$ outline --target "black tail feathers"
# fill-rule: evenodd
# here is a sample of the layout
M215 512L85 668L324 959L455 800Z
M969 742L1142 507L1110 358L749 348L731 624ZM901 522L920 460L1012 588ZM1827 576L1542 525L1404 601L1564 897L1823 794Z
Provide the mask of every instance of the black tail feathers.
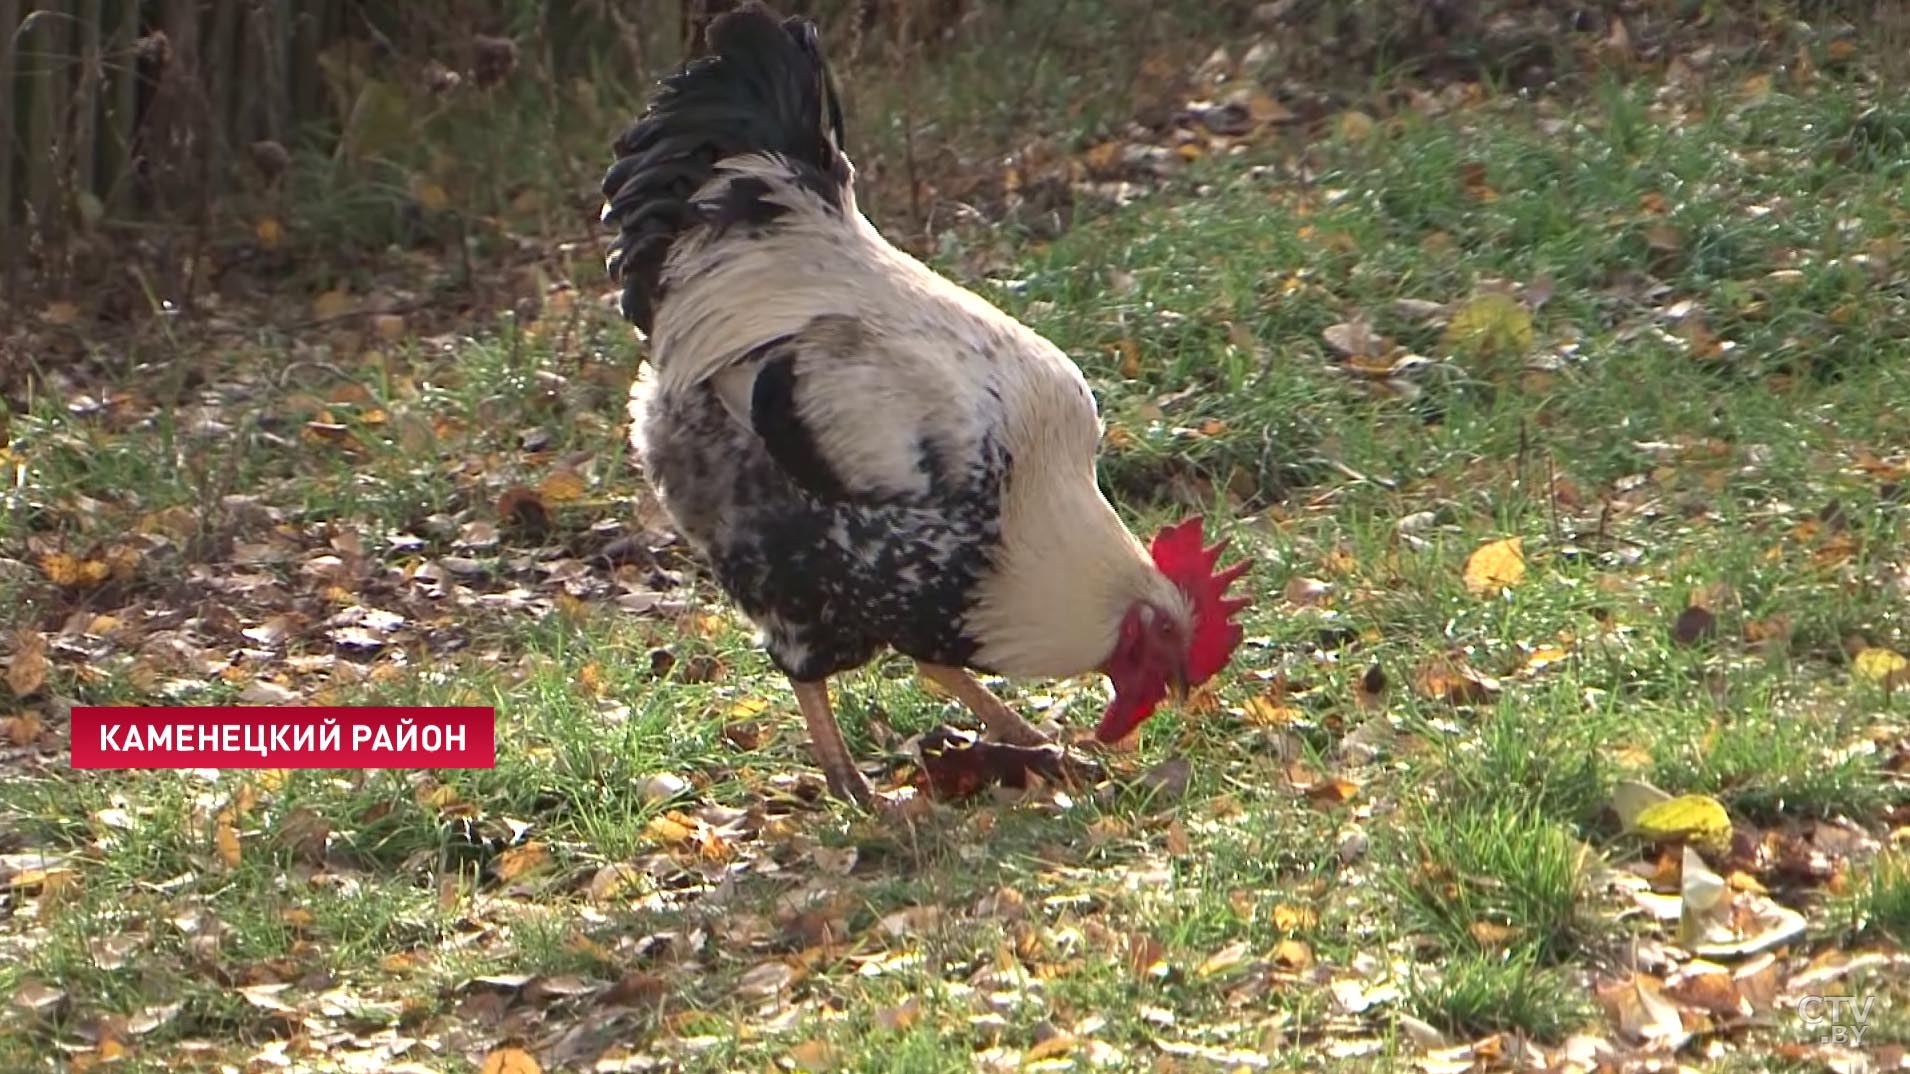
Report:
M842 115L814 23L796 17L779 21L766 7L752 1L718 18L708 29L709 53L663 81L645 113L615 144L616 160L603 181L604 220L618 228L607 258L608 273L623 284L622 309L624 317L648 333L661 295L660 275L671 245L683 232L705 222L690 200L723 159L748 154L776 154L786 159L799 182L840 206L851 173L842 146ZM767 206L732 204L732 210L774 215ZM732 191L729 201L734 202L745 192Z

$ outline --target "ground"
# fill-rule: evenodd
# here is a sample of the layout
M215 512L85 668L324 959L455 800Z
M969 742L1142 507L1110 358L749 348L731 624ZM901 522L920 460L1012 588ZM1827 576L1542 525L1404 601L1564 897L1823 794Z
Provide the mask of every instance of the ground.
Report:
M1052 337L1088 370L1108 419L1103 478L1139 530L1198 509L1253 562L1246 645L1211 689L1106 760L1106 784L994 791L875 819L821 797L791 697L646 496L623 449L621 398L639 350L615 319L588 242L536 269L536 304L443 326L415 304L327 285L298 331L182 335L192 357L154 372L97 350L11 416L1 584L10 618L0 815L0 1068L450 1071L1529 1069L1900 1070L1910 1038L1910 619L1910 265L1903 254L1910 106L1882 91L1857 48L1818 43L1815 60L1775 71L1695 62L1536 97L1464 81L1338 109L1297 137L1280 102L1256 96L1147 145L1091 141L1062 163L1074 194L1069 227L976 227L944 233L937 264ZM73 773L64 764L72 703L494 704L501 745L492 771ZM894 788L910 781L909 738L965 714L894 660L839 680L839 708L853 748ZM1022 710L1085 731L1105 695L1089 680L1003 686ZM50 305L41 330L77 334L71 308Z

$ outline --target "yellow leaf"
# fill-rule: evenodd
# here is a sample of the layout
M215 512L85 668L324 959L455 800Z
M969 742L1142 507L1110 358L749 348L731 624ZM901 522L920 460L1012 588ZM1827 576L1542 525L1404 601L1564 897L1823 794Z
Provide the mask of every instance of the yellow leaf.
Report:
M734 703L728 711L728 718L732 720L741 720L752 719L761 715L770 708L770 703L767 699L756 697L746 697Z
M1142 360L1138 343L1131 338L1123 338L1117 342L1117 348L1120 354L1119 370L1122 377L1128 379L1138 378L1142 372Z
M215 845L220 858L227 867L236 867L241 863L242 853L239 835L235 825L229 817L221 816L215 830Z
M47 324L57 326L64 326L72 324L78 319L79 310L76 304L66 301L52 302L42 310L41 319Z
M1317 912L1310 908L1296 906L1289 904L1280 904L1273 909L1273 920L1276 928L1288 932L1293 932L1313 928L1318 922Z
M1865 648L1853 658L1852 668L1857 678L1880 683L1891 681L1894 677L1900 677L1910 666L1910 660L1892 650L1884 648Z
M1456 311L1445 332L1444 342L1448 351L1477 358L1514 357L1523 355L1535 343L1535 332L1531 314L1524 304L1511 295L1496 291L1477 295Z
M494 1049L485 1056L481 1064L479 1074L543 1074L542 1068L534 1057L527 1051L517 1047L507 1046Z
M63 588L77 588L85 585L86 572L83 561L73 554L64 552L51 552L40 555L39 562L42 571L51 582Z
M1310 948L1304 941L1289 938L1282 940L1275 946L1272 957L1275 962L1296 970L1305 970L1314 963L1314 955Z
M546 847L540 842L532 841L508 849L499 855L496 868L499 879L507 883L530 872L546 863L550 859Z
M1729 846L1732 824L1722 804L1709 796L1693 794L1678 797L1646 807L1636 818L1632 827L1638 833L1655 840L1686 842L1713 849L1722 849Z
M538 490L543 499L551 503L561 503L576 500L582 497L587 490L584 478L574 470L558 469L549 474L539 485Z
M448 208L450 201L448 193L442 185L434 181L427 180L417 183L415 190L415 196L421 207L430 212L438 212Z
M275 216L266 216L258 219L255 224L255 235L260 246L268 251L278 248L283 238L283 230L281 222Z
M345 315L353 309L354 302L351 296L342 289L335 289L319 295L312 302L313 317L320 320L328 320Z
M1469 556L1465 564L1463 578L1468 591L1476 595L1486 595L1522 583L1526 574L1526 565L1522 548L1522 538L1514 537L1490 542L1479 547Z

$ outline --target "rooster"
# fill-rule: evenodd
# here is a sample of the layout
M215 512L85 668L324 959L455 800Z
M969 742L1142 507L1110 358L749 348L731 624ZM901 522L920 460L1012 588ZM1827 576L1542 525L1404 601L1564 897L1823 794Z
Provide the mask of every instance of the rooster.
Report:
M1098 409L1082 372L1051 342L887 242L857 209L837 94L812 23L746 4L710 24L708 54L662 82L642 117L619 139L604 184L603 220L615 230L606 265L621 288L621 313L648 337L651 357L631 390L632 446L665 509L740 610L757 625L769 657L789 679L831 793L867 806L873 796L834 719L826 681L890 648L914 659L921 674L956 697L998 740L1041 745L1047 738L986 688L972 670L1016 678L1104 673L1113 690L1095 737L1110 743L1131 734L1171 692L1179 698L1223 669L1242 636L1232 617L1248 601L1227 594L1246 562L1216 569L1223 544L1203 548L1200 518L1169 527L1143 546L1097 487Z

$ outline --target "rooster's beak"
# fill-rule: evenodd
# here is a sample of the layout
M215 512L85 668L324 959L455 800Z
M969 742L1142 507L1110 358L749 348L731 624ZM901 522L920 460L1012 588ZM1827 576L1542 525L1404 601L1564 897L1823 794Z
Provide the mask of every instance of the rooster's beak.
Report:
M1176 704L1185 704L1189 694L1189 674L1184 660L1175 663L1167 675L1167 683L1170 696Z

